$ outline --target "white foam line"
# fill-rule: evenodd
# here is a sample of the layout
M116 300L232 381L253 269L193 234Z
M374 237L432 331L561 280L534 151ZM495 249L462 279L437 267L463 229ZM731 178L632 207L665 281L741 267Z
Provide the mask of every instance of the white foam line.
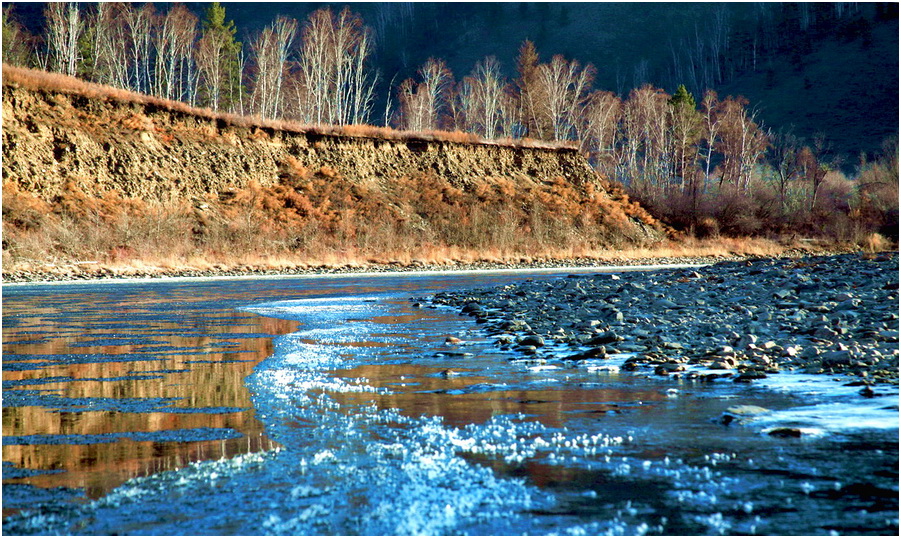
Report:
M263 279L267 280L288 279L355 278L388 278L402 276L435 276L458 275L499 274L541 274L561 272L574 273L614 273L636 271L650 271L670 269L684 269L705 267L712 264L661 264L655 265L605 266L591 266L532 268L494 269L428 270L325 273L299 274L232 275L191 277L155 277L65 280L61 281L4 282L1 287L76 285L146 283L179 282L199 282L229 280L250 280Z

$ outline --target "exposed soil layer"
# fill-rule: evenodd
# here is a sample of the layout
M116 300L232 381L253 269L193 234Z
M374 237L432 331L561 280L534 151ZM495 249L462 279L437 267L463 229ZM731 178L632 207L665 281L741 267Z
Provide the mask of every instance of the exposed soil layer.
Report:
M435 140L391 140L362 136L340 136L239 125L227 121L168 109L157 104L94 99L63 91L35 90L4 84L3 89L3 178L47 199L61 194L67 181L75 181L83 191L101 193L114 188L125 196L164 201L172 197L193 197L247 186L251 181L267 187L276 183L289 171L300 167L316 172L326 167L330 173L362 184L433 173L459 188L486 177L504 177L516 180L562 178L574 184L597 180L595 173L577 150L570 148L526 148L492 144L463 143Z
M398 252L438 260L444 248L493 253L504 260L568 250L576 253L603 248L654 244L675 233L629 198L621 186L598 176L578 149L473 140L459 133L401 133L369 127L313 128L215 114L104 87L93 88L74 79L29 73L9 77L13 70L4 66L3 99L3 179L4 271L87 262L108 266L124 261L146 266L185 266L190 259L237 268L265 255L304 262L319 259L373 259L375 263L389 262Z

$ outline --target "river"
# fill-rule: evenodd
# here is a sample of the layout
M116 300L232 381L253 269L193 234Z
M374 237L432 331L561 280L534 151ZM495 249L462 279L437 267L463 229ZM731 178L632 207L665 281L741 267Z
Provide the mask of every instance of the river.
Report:
M439 291L500 285L525 279L557 279L575 271L385 275L15 285L3 287L3 529L5 534L343 534L389 535L422 534L898 534L898 455L897 390L866 408L854 405L841 384L787 373L761 384L705 383L606 369L626 357L575 366L512 360L468 318L416 299ZM822 430L798 440L762 435L760 425L723 425L719 419L734 404L761 406L784 418L798 413L818 416ZM464 341L462 345L445 343L449 335Z

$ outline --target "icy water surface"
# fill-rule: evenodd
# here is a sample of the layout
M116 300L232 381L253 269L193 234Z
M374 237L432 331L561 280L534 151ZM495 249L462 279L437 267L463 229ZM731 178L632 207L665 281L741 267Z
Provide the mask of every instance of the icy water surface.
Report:
M472 321L445 310L415 307L408 298L451 288L465 288L526 278L560 278L555 274L358 277L5 287L3 302L3 485L5 533L160 534L898 534L898 393L863 401L839 382L795 376L774 376L754 385L683 382L604 369L618 359L575 366L509 361ZM745 425L722 426L716 420L734 404L763 406L774 411ZM761 432L784 425L807 427L811 434L801 439L774 438ZM463 339L466 345L445 345L447 335Z

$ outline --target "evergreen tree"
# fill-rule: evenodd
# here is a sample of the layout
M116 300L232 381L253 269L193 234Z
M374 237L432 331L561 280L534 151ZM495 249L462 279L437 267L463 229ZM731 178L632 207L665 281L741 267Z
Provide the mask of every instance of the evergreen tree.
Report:
M683 107L689 108L693 110L696 109L696 103L693 96L686 88L684 84L680 84L675 93L670 100L671 105L676 109Z
M681 83L669 101L671 109L670 130L674 155L671 161L673 166L673 176L680 179L685 193L691 196L693 208L696 209L699 185L696 164L698 157L698 144L703 134L702 125L702 114L698 111L693 95Z
M243 90L241 82L241 61L242 43L235 40L236 29L233 21L226 21L225 7L214 1L207 10L202 26L202 38L198 44L197 61L202 80L202 97L207 105L216 110L240 111L243 100Z

